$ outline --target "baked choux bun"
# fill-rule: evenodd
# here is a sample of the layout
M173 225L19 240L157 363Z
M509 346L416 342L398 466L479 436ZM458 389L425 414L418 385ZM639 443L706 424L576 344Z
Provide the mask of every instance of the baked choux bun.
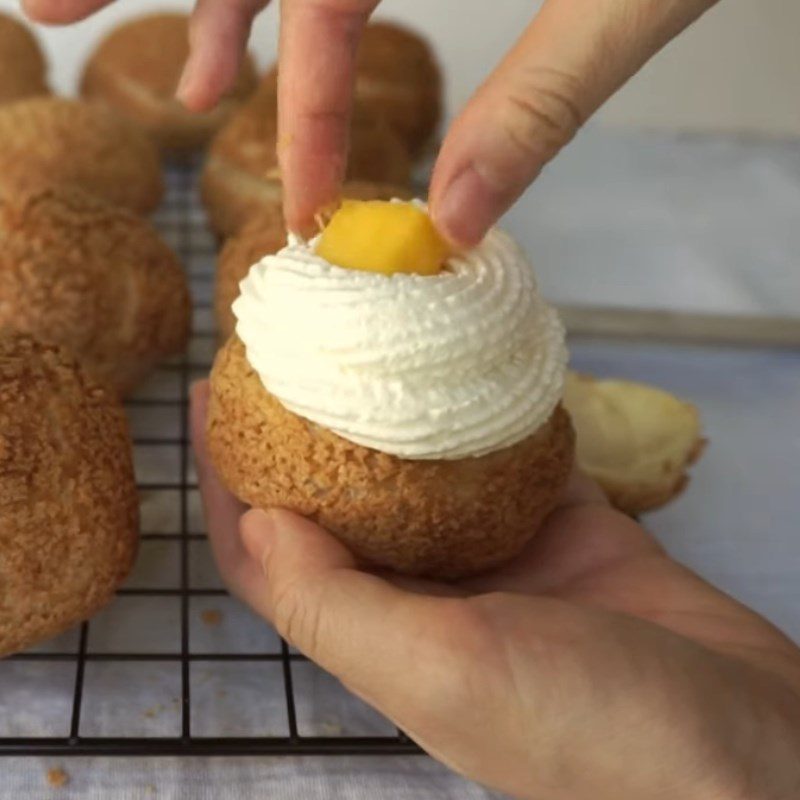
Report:
M132 449L124 411L112 393L94 381L66 351L22 335L0 332L0 656L19 651L85 620L107 603L128 573L135 558L138 535L138 501L132 461Z
M523 548L558 501L572 467L574 436L568 415L559 405L540 430L513 446L475 458L452 460L424 460L404 459L355 444L292 413L267 391L247 360L242 342L233 336L218 354L212 373L207 438L210 456L223 482L241 500L257 508L284 507L310 517L332 532L365 562L408 574L453 579L481 572L509 560Z
M452 254L420 202L345 199L319 235L308 241L293 235L279 252L252 265L233 305L237 331L217 355L212 371L207 434L208 451L225 485L244 502L257 507L283 506L316 519L366 562L409 574L453 579L490 568L518 554L560 500L573 464L574 436L569 417L561 406L566 358L564 330L554 310L540 297L531 266L518 246L505 233L494 228L474 250Z
M603 488L613 505L633 516L663 506L682 492L688 482L687 470L701 455L704 445L698 411L693 405L653 386L622 380L599 380L582 374L568 373L565 388L564 403L573 419L577 434L577 458L579 466Z
M274 254L286 244L287 234L280 202L276 200L271 206L265 206L263 212L244 225L241 230L226 240L218 259L215 282L214 305L217 330L221 342L225 342L234 333L235 319L231 307L239 293L239 284L246 276L251 266L266 255ZM405 188L355 181L343 185L342 197L365 200L376 199L406 198L410 195Z
M53 97L25 99L0 108L0 197L48 184L63 183L74 184L110 202L143 214L152 211L162 199L163 187L159 156L156 147L145 133L115 113L96 104Z
M357 100L371 111L382 116L401 136L412 156L417 156L431 143L442 115L442 79L440 69L430 44L417 33L397 24L386 22L375 22L365 28L357 56L355 93Z
M203 147L255 88L257 80L253 62L249 55L245 57L234 86L212 111L205 113L190 113L174 97L182 71L189 54L188 32L189 16L181 13L156 13L136 18L120 25L103 39L86 64L81 84L81 93L84 98L104 103L148 131L163 151L189 151Z
M0 105L30 96L48 94L49 90L46 81L47 68L44 55L34 35L23 23L12 17L5 14L0 14Z
M186 278L177 258L145 220L129 211L111 205L73 186L54 186L0 199L0 329L13 329L68 348L94 375L122 394L129 392L161 359L185 350L190 326L190 301Z
M253 216L270 214L277 203L281 203L281 188L276 149L277 143L277 108L275 87L268 79L245 106L237 112L213 140L201 178L201 194L211 227L219 235L224 238L236 232ZM407 186L410 180L411 165L405 146L394 131L380 118L359 107L353 113L347 180Z

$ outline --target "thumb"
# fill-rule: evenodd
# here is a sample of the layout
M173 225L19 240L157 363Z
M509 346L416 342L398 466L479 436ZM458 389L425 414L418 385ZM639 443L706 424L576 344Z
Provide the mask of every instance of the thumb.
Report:
M548 0L518 42L456 120L445 141L433 174L430 195L431 213L441 233L457 245L474 246L539 173L544 165L572 138L586 119L655 53L712 4L715 0Z
M441 682L448 683L446 670L438 667L446 658L439 653L451 636L453 617L459 614L458 600L405 589L376 575L359 571L350 552L314 522L285 510L253 511L244 516L241 523L242 540L251 557L262 565L265 580L255 608L273 624L281 636L371 704L410 731L419 725L414 708L430 709L430 703L448 694ZM423 680L421 670L428 664Z

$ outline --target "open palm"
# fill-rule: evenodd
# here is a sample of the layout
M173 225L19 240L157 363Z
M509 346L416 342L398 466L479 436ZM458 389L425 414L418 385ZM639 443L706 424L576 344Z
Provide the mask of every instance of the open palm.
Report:
M279 632L353 691L387 715L433 755L465 775L521 797L580 800L671 798L797 798L800 794L800 651L778 630L671 559L641 526L610 508L595 488L577 477L563 504L548 520L524 553L501 570L451 585L361 571L346 549L316 524L285 511L247 511L219 484L202 445L208 386L200 384L193 394L193 431L210 538L222 575L235 593L276 626Z

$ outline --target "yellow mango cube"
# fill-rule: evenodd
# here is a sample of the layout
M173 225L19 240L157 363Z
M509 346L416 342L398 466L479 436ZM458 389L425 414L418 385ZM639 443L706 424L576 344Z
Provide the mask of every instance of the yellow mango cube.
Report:
M340 267L390 275L396 273L411 273L430 275L438 273L449 253L448 245L439 235L426 211L413 204L372 200L368 201L344 200L322 233L315 252L330 263Z

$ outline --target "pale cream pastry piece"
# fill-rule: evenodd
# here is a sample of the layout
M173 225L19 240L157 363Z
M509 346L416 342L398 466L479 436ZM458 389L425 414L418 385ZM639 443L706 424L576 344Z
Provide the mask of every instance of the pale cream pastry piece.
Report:
M154 143L142 130L110 110L95 104L55 97L30 98L0 108L0 197L48 184L61 183L76 185L110 202L143 214L153 211L162 199L163 187L159 155Z
M364 561L410 574L454 578L479 572L508 560L522 549L560 499L573 463L574 434L567 414L560 405L566 357L563 326L538 293L530 264L510 237L494 229L474 251L449 257L437 274L416 274L414 264L427 264L440 243L418 204L349 203L336 213L350 215L350 220L333 219L322 236L308 243L291 236L287 247L253 265L234 304L236 333L218 355L212 372L207 437L210 455L224 483L242 500L256 507L284 506L310 516L332 531ZM385 261L376 264L363 242L380 241ZM352 265L347 270L320 257L320 247ZM348 232L354 218L362 229L356 236Z
M138 501L132 462L132 448L124 412L114 394L93 379L66 351L19 334L0 333L0 656L11 654L59 633L91 616L108 602L133 565L138 539Z
M188 285L178 258L144 219L74 187L56 186L0 199L0 327L32 334L43 341L59 343L74 353L88 370L121 394L129 393L160 360L184 350L188 339L191 312Z
M113 29L100 43L87 62L81 82L81 93L84 98L106 104L145 129L164 151L189 151L202 148L244 102L256 87L257 79L252 58L246 54L234 85L213 110L206 113L191 113L174 97L189 51L189 16L181 13L154 13L132 19Z
M23 23L11 16L0 13L0 105L31 96L48 94L46 61L39 43L29 28Z
M252 265L264 256L277 253L287 243L287 233L280 202L276 201L272 206L266 205L261 213L252 219L237 233L227 239L219 254L215 280L214 306L217 329L221 344L234 333L236 321L231 307L239 294L239 284L247 275ZM408 197L408 192L401 187L363 182L348 182L342 188L342 197L361 199L389 199L393 197Z
M564 404L573 419L577 435L577 460L580 468L602 487L614 505L633 516L662 506L681 493L688 481L687 469L699 458L705 444L696 407L656 387L623 380L600 380L581 374L569 373L565 385Z
M277 100L274 82L267 78L247 104L236 113L213 140L201 175L201 194L211 228L222 238L232 235L253 217L270 215L283 201L277 157ZM411 167L408 154L402 141L383 119L357 105L351 123L347 180L391 185L402 188L409 185Z

